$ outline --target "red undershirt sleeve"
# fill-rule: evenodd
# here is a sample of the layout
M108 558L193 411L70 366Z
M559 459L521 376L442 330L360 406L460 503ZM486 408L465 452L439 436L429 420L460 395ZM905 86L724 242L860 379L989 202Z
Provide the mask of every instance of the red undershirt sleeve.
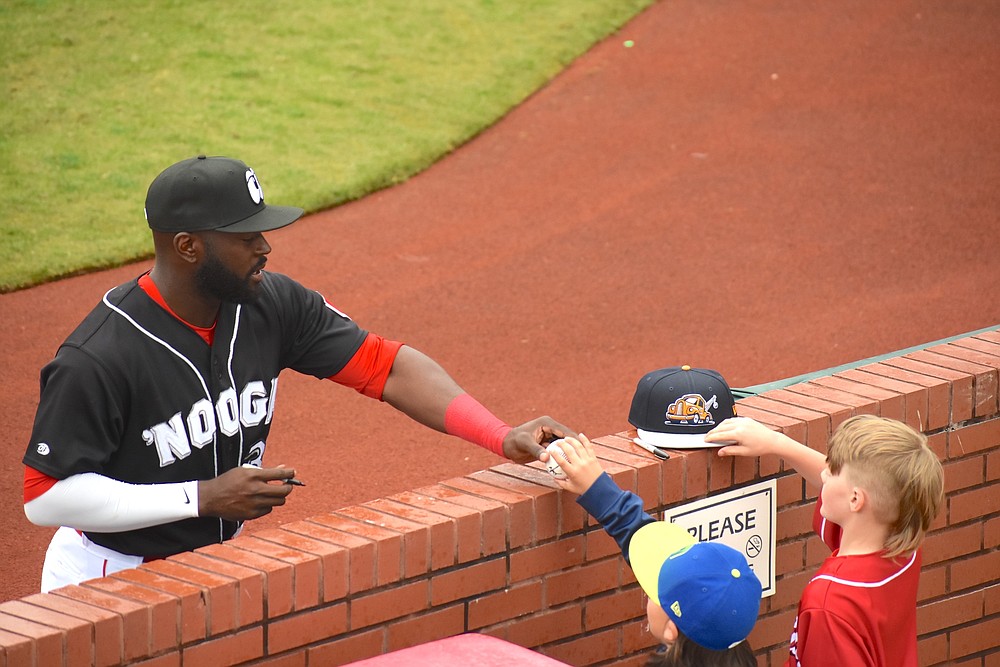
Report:
M342 385L349 387L368 397L381 400L384 388L396 356L403 343L386 339L376 334L369 332L363 343L343 369L327 379Z
M24 503L30 502L43 494L59 481L29 466L25 466L23 489Z

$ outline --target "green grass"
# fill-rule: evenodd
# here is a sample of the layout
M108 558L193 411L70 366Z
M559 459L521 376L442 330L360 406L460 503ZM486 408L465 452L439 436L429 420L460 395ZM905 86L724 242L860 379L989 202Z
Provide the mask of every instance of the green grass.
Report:
M486 128L565 68L571 61L650 4L652 0L316 0L222 3L187 0L86 2L23 0L0 3L0 82L4 98L0 116L0 292L147 257L151 248L142 209L149 181L168 164L199 153L242 158L260 174L268 201L316 212L408 179Z

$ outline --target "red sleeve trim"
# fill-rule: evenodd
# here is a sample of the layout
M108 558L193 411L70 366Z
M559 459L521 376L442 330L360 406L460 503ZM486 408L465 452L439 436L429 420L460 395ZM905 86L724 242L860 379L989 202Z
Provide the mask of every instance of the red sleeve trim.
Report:
M23 489L24 503L28 503L46 492L60 480L49 476L29 466L25 466L24 473L24 480Z
M451 401L446 409L445 416L445 432L487 449L503 457L503 440L512 428L494 415L471 396L467 394L460 394Z
M381 400L385 385L397 354L403 343L386 339L376 334L369 332L362 344L342 370L327 379L340 384L352 388L366 396Z

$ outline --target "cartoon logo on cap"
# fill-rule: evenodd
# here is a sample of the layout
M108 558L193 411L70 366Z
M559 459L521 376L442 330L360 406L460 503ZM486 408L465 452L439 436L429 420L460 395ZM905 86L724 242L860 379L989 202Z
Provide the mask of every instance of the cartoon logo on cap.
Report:
M665 414L666 418L665 424L678 425L714 424L715 420L710 410L719 407L716 395L707 400L701 394L691 393L682 396L669 405Z
M245 174L249 193L253 202L258 205L262 203L263 199L263 193L260 185L253 170L248 168Z

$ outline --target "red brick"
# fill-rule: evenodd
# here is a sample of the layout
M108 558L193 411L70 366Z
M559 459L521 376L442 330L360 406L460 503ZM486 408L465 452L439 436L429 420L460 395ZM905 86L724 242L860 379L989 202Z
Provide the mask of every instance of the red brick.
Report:
M212 558L203 553L193 552L186 552L172 557L178 562L204 571L234 578L238 583L237 606L237 627L244 627L261 621L264 617L264 596L265 578L262 572L243 565L220 559Z
M440 482L440 485L497 502L506 508L505 528L507 537L506 541L508 548L514 548L531 544L534 533L534 521L530 496L524 493L500 488L476 480L470 477L457 477Z
M388 629L388 650L393 651L450 636L461 634L464 630L465 613L463 604L437 609L413 618L389 624Z
M1000 419L994 419L954 430L949 435L949 457L954 458L960 457L986 450L1000 448Z
M951 383L943 379L905 369L906 361L901 358L896 358L881 362L878 367L881 374L901 381L924 387L927 392L927 403L926 410L917 409L920 413L918 422L911 425L923 432L942 428L949 424L951 415Z
M804 505L789 507L779 507L777 513L777 519L775 528L776 540L780 542L813 533L812 522L814 507L812 502Z
M923 567L920 576L918 590L918 601L924 601L946 595L949 591L948 580L949 568L946 564L937 566Z
M172 577L201 588L207 600L207 610L209 634L216 635L237 629L239 582L231 577L207 572L188 566L171 559L166 559L145 564L144 567L166 577Z
M34 642L27 637L14 633L7 632L0 629L0 646L2 650L0 656L3 660L4 667L18 667L22 665L37 665Z
M619 569L618 563L612 560L607 560L589 564L584 566L550 574L545 577L545 598L547 607L554 607L566 602L616 589L619 585L618 577Z
M898 374L899 370L882 364L871 364L865 366L836 373L835 376L871 385L895 392L902 396L904 401L904 415L902 421L915 428L919 428L929 413L927 389L920 385L895 379L891 375Z
M836 390L874 402L877 415L902 421L904 417L904 402L902 396L894 391L852 380L836 375L813 378L809 383Z
M949 592L953 593L976 587L980 588L985 584L995 583L997 575L1000 571L1000 551L990 551L990 552L957 561L950 565L951 579L951 586Z
M487 594L470 601L468 605L468 631L476 630L534 612L542 607L542 586L540 581L534 580L518 585L513 585L503 591Z
M119 664L122 660L124 640L124 625L122 617L117 613L105 608L54 594L35 594L21 599L26 603L86 621L92 625L94 649L93 659L96 666L101 667Z
M747 412L747 416L751 416L747 411L743 410L744 406L785 418L777 421L789 420L804 426L804 432L800 429L795 435L785 432L790 437L824 453L831 432L830 417L827 413L811 409L779 399L783 394L767 393L742 399L740 403L741 412ZM781 424L774 424L771 420L757 419L770 426Z
M279 548L266 551L267 555L288 560L294 566L296 609L302 609L322 602L328 602L340 599L346 595L348 586L347 575L349 564L348 551L340 545L298 532L297 526L284 526L280 529L259 531L254 533L252 537L274 543ZM264 546L254 542L261 548L257 551L264 551Z
M182 665L211 665L215 667L228 667L260 658L264 655L263 628L257 627L251 629L226 635L219 638L210 640L182 649Z
M496 558L487 562L473 564L434 576L431 580L431 605L436 606L449 603L459 599L481 594L503 588L507 582L507 568L506 559Z
M470 474L469 478L497 488L526 496L529 500L530 509L533 519L531 544L554 538L558 534L559 494L557 488L548 472L525 467L521 465L509 463L498 466L491 469Z
M381 627L369 631L345 637L334 637L329 641L321 645L309 648L306 653L308 665L321 665L325 667L334 667L365 659L379 655L385 652L386 638L386 630Z
M402 557L403 543L402 536L397 532L339 515L331 514L310 517L310 522L322 525L349 536L348 542L360 538L370 542L374 550L371 552L374 566L374 586L382 586L399 581L402 575ZM350 591L356 590L352 579L356 572L364 577L364 570L357 570L352 559L351 566L351 578ZM337 539L331 535L330 540Z
M617 656L618 637L621 632L617 629L609 629L579 637L553 645L547 646L545 652L550 656L567 664L574 665L590 664L606 661Z
M547 610L519 618L508 625L506 629L508 640L521 646L532 648L555 639L577 635L582 632L582 603L568 605L556 610Z
M419 508L451 519L454 525L454 538L456 551L454 564L466 563L480 557L481 553L482 527L482 518L480 513L467 507L446 502L440 499L421 494L415 491L409 491L390 496L389 500L403 504L409 507Z
M182 655L180 649L173 652L131 664L130 667L181 667L182 663Z
M619 624L630 619L646 618L645 598L637 586L630 589L617 591L604 595L589 597L584 601L584 630L588 632L598 628Z
M13 600L0 604L0 613L24 619L58 629L63 633L66 662L66 667L74 667L92 664L92 627L88 622L54 611L26 603L22 600Z
M691 450L681 451L673 450L670 456L682 459L684 463L683 485L685 502L705 496L709 491L709 457L708 450Z
M930 364L920 360L920 355L915 356L913 354L889 360L892 365L920 376L942 380L947 382L950 388L950 401L951 409L949 422L953 423L964 421L972 418L973 406L973 386L974 378L972 374Z
M587 562L603 559L609 556L620 556L621 552L616 542L601 528L594 528L585 533L585 544L586 558Z
M175 596L178 600L180 617L178 628L182 644L206 638L208 631L206 605L201 588L172 578L162 576L143 567L119 571L109 577L135 583Z
M556 541L543 545L511 553L509 557L510 577L511 582L518 582L582 563L584 558L584 541L581 535Z
M65 642L64 632L56 628L19 617L0 613L0 629L5 633L11 633L29 638L32 645L35 665L57 665L62 664ZM30 665L32 662L25 662L20 664ZM17 663L7 663L12 665Z
M106 577L81 584L85 587L90 587L118 597L129 599L145 607L149 618L149 641L151 654L178 647L180 643L178 621L180 614L180 601L178 597L148 588L114 577Z
M282 526L283 529L342 547L347 555L347 562L344 571L331 571L324 566L324 584L330 576L337 582L331 585L337 590L346 590L345 595L371 589L377 584L377 556L376 543L369 539L334 529L319 522L326 520L335 523L342 524L342 520L327 516L319 516L303 521L291 522Z
M393 550L398 542L401 546L401 577L405 579L425 574L429 571L430 541L429 529L424 525L398 517L376 511L368 504L341 508L332 514L351 519L361 524L378 526L399 536L399 541L391 540Z
M114 612L121 617L122 639L123 639L122 656L127 661L149 656L151 630L150 626L151 618L145 606L132 601L89 588L78 586L67 586L53 591L49 594L83 603L101 607Z
M665 467L670 465L657 459L634 443L632 439L616 435L595 438L595 452L604 465L608 462L613 462L633 469L635 473L634 485L623 486L643 499L647 508L655 507L661 500L661 494L666 492L663 484Z
M266 628L267 649L269 653L274 654L301 647L346 632L348 627L347 603L340 603L328 607L314 608L302 613L293 614L271 622Z
M950 528L928 535L922 544L923 562L926 566L974 553L980 550L982 527L977 523L970 525Z
M950 658L956 659L978 653L985 650L997 648L997 638L1000 634L1000 617L991 619L984 619L977 623L954 629L950 631ZM959 619L955 618L955 625L959 625Z
M1000 485L993 485L959 493L951 494L949 498L949 523L956 524L981 518L984 513L984 508L1000 508Z
M234 547L231 541L224 544L209 545L198 550L203 555L233 563L238 563L263 573L265 580L264 596L265 618L272 619L288 613L294 608L292 593L294 589L293 569L290 563L250 551Z
M424 495L477 511L481 514L482 533L479 542L480 554L485 557L503 552L506 548L506 507L500 502L441 485L435 485L417 490L417 493Z
M355 597L351 603L350 620L350 629L359 629L426 610L430 607L429 580L421 581Z
M974 406L973 413L976 417L993 415L997 413L997 369L992 366L977 362L978 353L961 348L944 345L935 347L913 354L913 357L931 364L969 373L975 375L974 386Z
M429 562L431 570L439 570L457 564L457 522L443 515L388 499L379 499L365 504L379 512L415 523L426 527L430 541L429 552Z

